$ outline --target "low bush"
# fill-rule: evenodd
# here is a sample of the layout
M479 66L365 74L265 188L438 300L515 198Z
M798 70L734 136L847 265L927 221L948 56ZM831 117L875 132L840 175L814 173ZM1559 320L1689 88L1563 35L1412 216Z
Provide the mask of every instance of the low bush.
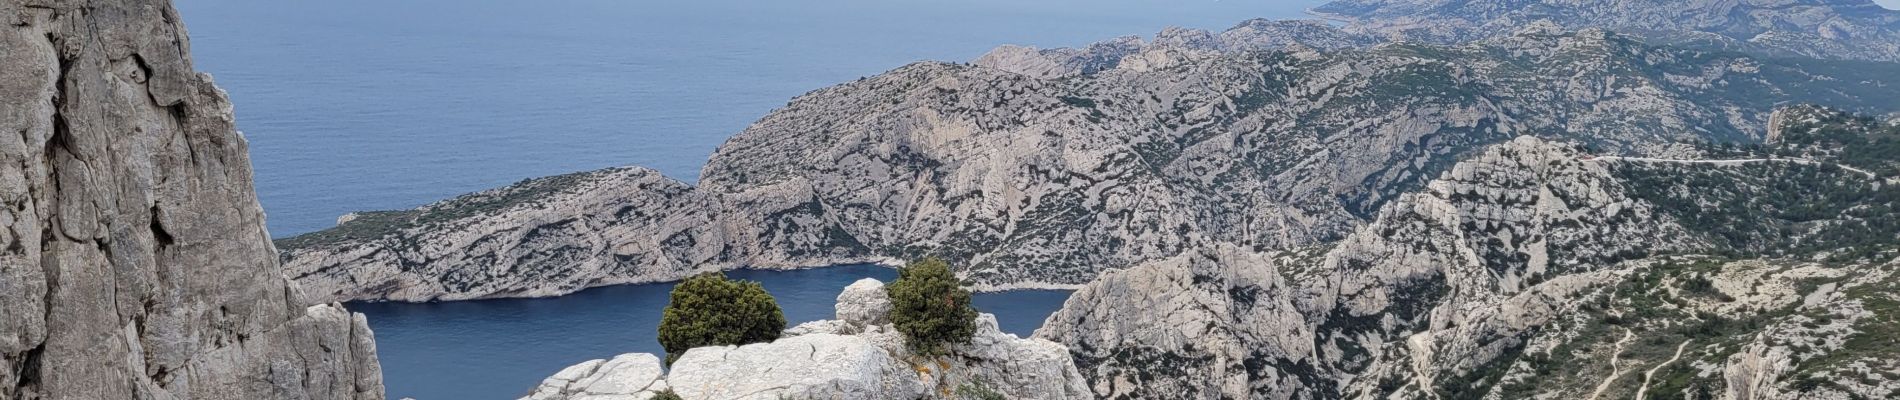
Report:
M693 277L679 283L672 291L670 301L663 312L658 339L666 352L666 364L670 365L687 350L697 347L739 345L776 340L788 324L775 300L758 282L734 280L727 280L721 273L709 273Z
M913 263L900 271L900 277L889 286L888 291L892 304L891 319L897 330L905 336L907 345L915 353L926 355L943 355L951 345L969 342L975 331L977 312L971 303L971 293L962 287L962 283L951 271L945 262L933 258Z

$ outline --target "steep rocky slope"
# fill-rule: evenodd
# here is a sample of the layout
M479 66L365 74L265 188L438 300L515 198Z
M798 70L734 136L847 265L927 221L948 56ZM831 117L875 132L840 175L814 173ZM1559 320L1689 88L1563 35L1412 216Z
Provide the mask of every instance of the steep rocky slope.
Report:
M560 294L593 285L672 279L696 269L741 267L783 268L935 255L967 267L962 273L986 288L1066 286L1085 283L1103 271L1168 257L1211 243L1233 243L1256 249L1283 249L1338 240L1399 194L1419 187L1471 149L1526 134L1582 141L1610 153L1670 157L1702 152L1691 144L1710 141L1759 141L1773 106L1791 99L1883 112L1900 103L1900 93L1887 89L1900 67L1783 60L1657 47L1604 31L1562 32L1545 26L1470 45L1389 44L1329 51L1153 51L1134 62L1084 75L1047 78L981 66L923 63L801 96L724 144L709 162L696 189L637 170L610 170L539 180L408 211L370 213L337 228L281 242L291 274L314 292L335 299L427 300ZM1213 39L1169 39L1214 48L1248 48L1247 34Z
M948 356L926 357L910 353L887 317L891 306L882 283L868 278L849 286L838 296L837 319L806 323L788 330L785 337L772 342L738 346L708 347L689 350L664 372L655 355L641 353L621 355L609 360L593 360L569 367L548 378L523 400L574 400L607 398L641 400L669 390L688 400L842 399L849 400L992 398L1025 399L1094 399L1064 347L1041 339L1024 339L1000 332L992 315L980 314L975 336L970 343L954 346Z
M1743 50L1772 55L1855 60L1900 61L1900 11L1888 10L1869 0L1524 0L1498 1L1425 0L1339 0L1314 8L1313 13L1347 22L1345 31L1389 39L1459 42L1492 37L1541 20L1571 29L1602 28L1642 35L1657 42L1699 47Z
M193 71L184 30L168 0L81 2L5 0L0 5L0 147L0 293L0 399L382 399L383 392L374 343L363 318L335 306L308 302L281 272L255 196L245 142L232 123L231 105L206 75Z
M1524 137L1468 157L1422 189L1383 206L1375 220L1338 242L1293 250L1261 252L1220 244L1126 270L1111 272L1079 292L1036 335L1068 344L1097 394L1109 398L1749 398L1888 398L1900 393L1900 381L1892 380L1895 290L1900 223L1892 214L1900 193L1885 177L1843 167L1832 160L1772 158L1762 153L1718 160L1599 157L1575 146ZM1805 123L1781 124L1776 136L1787 138L1831 130L1846 136L1875 134L1885 128L1836 124L1798 129ZM1804 121L1865 121L1822 109L1800 107L1779 116Z

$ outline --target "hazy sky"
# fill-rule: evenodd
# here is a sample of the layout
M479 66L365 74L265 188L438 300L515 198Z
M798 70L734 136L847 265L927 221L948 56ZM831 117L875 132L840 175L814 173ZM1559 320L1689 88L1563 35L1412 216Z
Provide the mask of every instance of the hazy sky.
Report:
M1900 0L1876 0L1876 2L1888 8L1893 9L1900 9Z

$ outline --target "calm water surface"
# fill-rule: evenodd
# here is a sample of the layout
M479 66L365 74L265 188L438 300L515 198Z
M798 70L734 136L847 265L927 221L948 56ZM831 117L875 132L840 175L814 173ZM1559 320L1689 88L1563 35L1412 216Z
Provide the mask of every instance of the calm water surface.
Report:
M562 368L578 362L632 352L664 353L657 340L657 326L673 283L603 287L552 299L514 299L437 303L365 303L348 305L353 310L367 314L375 332L389 398L411 397L423 400L452 399L513 399L532 389L540 380ZM727 277L760 281L781 305L790 325L833 317L836 295L848 284L867 277L888 282L896 277L896 270L876 266L858 265L795 271L732 271ZM977 294L974 301L981 311L996 314L1003 330L1026 337L1068 298L1068 291L1023 291Z

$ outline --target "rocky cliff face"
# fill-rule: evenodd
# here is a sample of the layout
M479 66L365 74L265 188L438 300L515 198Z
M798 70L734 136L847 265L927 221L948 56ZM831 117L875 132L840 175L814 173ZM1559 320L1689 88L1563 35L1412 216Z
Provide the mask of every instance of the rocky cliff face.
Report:
M382 399L383 391L372 336L363 319L336 306L311 303L282 275L255 196L244 139L233 127L230 104L207 76L193 71L185 32L168 0L81 2L2 0L0 6L0 132L0 298L0 399Z
M1097 394L1110 398L1618 398L1668 395L1689 398L1877 398L1894 396L1900 384L1887 376L1894 359L1882 344L1898 324L1880 316L1895 304L1888 290L1895 282L1895 242L1900 233L1889 212L1899 198L1885 179L1825 161L1747 157L1719 161L1598 157L1571 146L1523 137L1468 158L1429 184L1384 206L1375 220L1338 242L1288 251L1255 252L1236 246L1215 246L1104 276L1076 294L1037 335L1069 345Z
M1392 39L1459 42L1496 36L1535 22L1553 23L1571 29L1602 28L1642 35L1657 42L1714 49L1742 50L1778 56L1795 56L1834 59L1890 61L1900 60L1900 11L1888 10L1869 0L1654 0L1625 1L1601 0L1459 1L1451 0L1339 0L1315 8L1314 13L1347 22L1345 30L1358 34Z
M569 367L547 379L523 400L645 399L669 390L684 399L774 400L783 398L868 400L984 398L988 395L1011 399L1093 399L1065 348L1042 339L1024 339L1000 332L992 315L980 314L976 335L970 343L954 346L949 356L923 357L908 352L902 336L888 323L889 301L881 282L868 279L853 284L838 296L837 319L806 323L788 330L785 337L770 343L691 349L681 357L663 374L658 357L648 354L626 354L610 360L595 360Z
M697 269L744 266L783 268L930 255L951 260L983 288L1074 286L1109 270L1166 258L1213 243L1232 243L1257 250L1286 249L1338 240L1371 219L1382 205L1445 171L1461 154L1520 135L1577 140L1611 153L1673 157L1702 152L1693 142L1759 140L1772 109L1785 98L1880 111L1900 103L1900 94L1885 89L1900 67L1801 62L1657 47L1604 31L1565 32L1544 25L1470 45L1387 44L1365 48L1223 51L1275 47L1264 37L1230 31L1218 36L1174 31L1113 68L1055 78L1012 72L1021 68L922 63L801 96L721 146L705 168L697 188L634 170L611 170L540 180L409 211L370 213L331 230L284 241L291 274L314 292L334 299L415 300L551 295L595 285L679 278ZM1251 23L1236 29L1264 31L1325 26Z

